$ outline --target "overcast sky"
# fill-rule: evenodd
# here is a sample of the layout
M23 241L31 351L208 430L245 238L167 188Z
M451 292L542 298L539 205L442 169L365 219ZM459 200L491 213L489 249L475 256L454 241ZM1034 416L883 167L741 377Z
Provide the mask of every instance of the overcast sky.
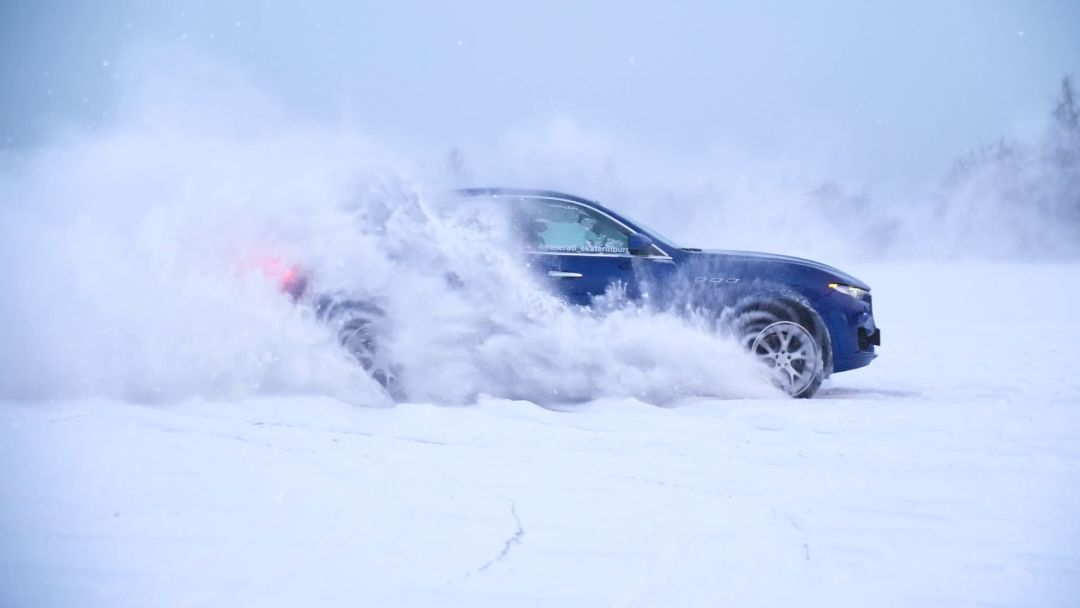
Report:
M350 122L375 135L440 145L493 143L511 130L558 119L679 155L698 155L715 149L738 150L753 158L812 156L871 182L936 180L960 150L1004 136L1028 136L1042 128L1064 74L1080 75L1080 4L1077 0L829 2L327 2L188 1L151 3L123 0L76 2L4 0L0 4L0 136L9 148L33 145L61 125L95 128L117 120L122 98L141 72L168 75L181 56L200 55L242 73L299 118Z

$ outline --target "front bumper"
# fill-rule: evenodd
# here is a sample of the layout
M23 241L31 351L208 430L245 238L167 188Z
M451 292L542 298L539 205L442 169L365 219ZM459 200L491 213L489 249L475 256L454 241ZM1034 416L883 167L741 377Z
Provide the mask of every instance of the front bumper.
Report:
M833 357L832 372L837 373L866 366L876 358L875 348L881 345L881 330L876 325L872 309L872 301L869 295L862 301L840 293L834 293L824 297L818 305L826 312L822 316L827 323L831 338Z

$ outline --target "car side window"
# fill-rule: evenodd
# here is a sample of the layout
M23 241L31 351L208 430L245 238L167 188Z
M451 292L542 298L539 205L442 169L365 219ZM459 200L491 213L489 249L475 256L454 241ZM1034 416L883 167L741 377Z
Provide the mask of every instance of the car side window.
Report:
M606 216L580 205L551 199L533 198L522 198L521 203L521 219L526 247L531 250L544 252L614 254L628 254L628 231Z

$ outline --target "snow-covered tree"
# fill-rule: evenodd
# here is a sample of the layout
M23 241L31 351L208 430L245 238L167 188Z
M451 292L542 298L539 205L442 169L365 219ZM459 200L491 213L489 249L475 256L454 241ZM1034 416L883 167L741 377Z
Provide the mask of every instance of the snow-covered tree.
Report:
M1035 258L1072 257L1080 255L1080 113L1070 77L1062 81L1059 97L1050 118L1049 127L1042 141L1020 142L1002 139L995 143L977 148L957 159L944 181L938 205L938 218L943 226L943 232L958 241L957 247L1009 257L1020 256Z

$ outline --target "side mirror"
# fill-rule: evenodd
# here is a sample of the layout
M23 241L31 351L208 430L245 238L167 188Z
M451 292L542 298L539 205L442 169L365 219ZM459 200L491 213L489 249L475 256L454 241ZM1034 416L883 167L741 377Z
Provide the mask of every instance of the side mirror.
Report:
M628 236L628 250L631 255L636 256L646 256L650 254L653 248L653 241L649 236L638 233L633 233Z

